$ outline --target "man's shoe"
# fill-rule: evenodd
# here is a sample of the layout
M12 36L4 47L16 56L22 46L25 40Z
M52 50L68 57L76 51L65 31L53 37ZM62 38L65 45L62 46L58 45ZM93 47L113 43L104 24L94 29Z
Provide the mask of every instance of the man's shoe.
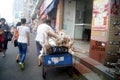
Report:
M42 61L39 57L38 59L38 66L41 66L42 65Z
M24 70L24 65L21 61L19 64L20 69L23 70Z

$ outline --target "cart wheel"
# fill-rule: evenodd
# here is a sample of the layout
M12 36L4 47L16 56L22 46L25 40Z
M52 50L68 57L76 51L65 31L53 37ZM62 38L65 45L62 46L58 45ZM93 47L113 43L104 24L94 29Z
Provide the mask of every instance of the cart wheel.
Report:
M42 75L43 79L46 79L46 74L44 66L42 66Z

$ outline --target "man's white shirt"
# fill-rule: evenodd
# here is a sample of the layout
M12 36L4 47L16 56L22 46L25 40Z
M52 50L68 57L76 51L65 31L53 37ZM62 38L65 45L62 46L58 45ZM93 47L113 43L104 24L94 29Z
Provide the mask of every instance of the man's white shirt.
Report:
M35 40L41 42L41 43L45 43L45 38L44 33L49 30L52 30L52 28L48 25L44 23L45 24L40 24L37 29L37 34Z

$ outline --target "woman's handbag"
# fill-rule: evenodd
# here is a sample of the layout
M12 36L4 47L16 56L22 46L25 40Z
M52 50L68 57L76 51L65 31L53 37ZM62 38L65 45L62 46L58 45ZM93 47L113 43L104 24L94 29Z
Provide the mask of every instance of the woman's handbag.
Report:
M16 40L14 40L14 47L17 47L18 45L18 41Z
M12 40L13 34L10 32L8 32L7 36L7 40L10 41Z

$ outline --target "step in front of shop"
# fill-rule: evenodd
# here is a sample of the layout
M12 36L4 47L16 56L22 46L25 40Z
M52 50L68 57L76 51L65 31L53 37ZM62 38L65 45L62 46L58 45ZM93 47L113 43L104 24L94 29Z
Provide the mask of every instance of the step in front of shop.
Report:
M101 80L100 76L98 75L94 72L82 64L77 61L76 62L73 66L74 66L74 67L80 74L86 78L86 80Z
M74 59L74 64L73 65L80 73L81 74L84 76L89 78L89 79L87 80L91 80L89 77L90 75L92 77L93 74L95 76L96 74L96 78L97 78L99 79L93 79L95 80L99 80L100 77L101 80L115 80L114 76L109 73L105 72L109 70L110 69L106 67L102 64L96 61L91 58L89 58L89 57L84 55L80 53L74 53L76 54L72 54ZM99 78L98 77L99 75Z

